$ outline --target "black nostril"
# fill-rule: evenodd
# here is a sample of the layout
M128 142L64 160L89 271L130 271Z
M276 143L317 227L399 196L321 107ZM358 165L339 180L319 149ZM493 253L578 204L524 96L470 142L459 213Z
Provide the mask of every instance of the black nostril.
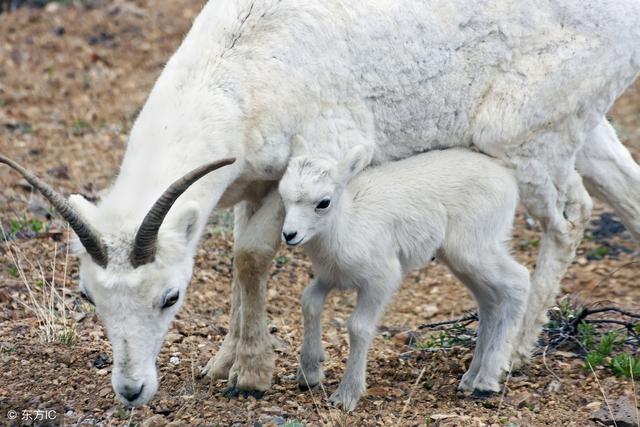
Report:
M141 394L143 390L144 386L144 385L145 384L141 385L139 389L135 390L133 387L125 386L121 392L121 394L127 401L132 402L136 400Z
M295 238L297 234L297 232L288 233L284 232L283 231L283 236L287 242L288 242Z

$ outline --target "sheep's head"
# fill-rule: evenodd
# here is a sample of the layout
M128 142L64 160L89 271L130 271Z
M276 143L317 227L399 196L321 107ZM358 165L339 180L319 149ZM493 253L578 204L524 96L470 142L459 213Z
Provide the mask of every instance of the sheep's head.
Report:
M307 242L328 225L334 213L335 207L340 204L343 191L348 182L370 162L370 154L363 145L357 145L349 151L345 158L338 160L322 157L313 157L304 155L292 157L285 173L279 184L279 191L286 209L282 238L285 243L291 246L301 245Z
M198 238L199 222L204 221L195 202L189 202L170 210L177 198L200 178L218 168L233 163L234 159L226 159L206 165L189 173L170 186L156 202L136 230L120 230L112 224L104 231L99 209L79 195L66 200L38 178L14 162L1 156L0 163L7 164L19 172L50 201L69 223L78 237L77 252L80 257L80 288L86 299L95 305L96 312L103 322L112 345L114 361L112 375L112 384L118 398L127 405L138 406L147 403L159 388L155 362L173 317L183 301L192 272L194 252Z

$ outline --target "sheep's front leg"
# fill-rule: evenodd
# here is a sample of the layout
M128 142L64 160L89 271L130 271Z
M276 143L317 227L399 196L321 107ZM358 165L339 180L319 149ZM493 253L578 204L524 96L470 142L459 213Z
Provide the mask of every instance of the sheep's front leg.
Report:
M301 298L304 324L304 337L300 355L300 366L297 376L297 380L301 389L304 389L316 386L323 380L324 376L322 369L322 363L325 359L321 338L321 318L324 304L330 288L316 279L312 284L305 289Z
M363 284L358 293L356 307L348 321L349 341L349 356L345 372L337 390L329 398L330 403L335 406L340 406L346 411L351 411L355 409L359 399L366 392L366 373L367 355L371 342L375 336L376 326L394 292L401 280L400 266L388 268L389 273L386 278L380 279Z
M239 235L236 239L234 264L235 276L240 296L241 309L238 316L240 331L235 350L235 360L229 371L229 384L231 393L234 394L239 391L255 391L259 396L270 387L275 361L274 338L268 333L266 314L266 288L267 274L280 242L280 236L284 214L282 203L275 188L263 200L259 207L248 220L243 230L237 230Z
M232 283L232 295L230 313L230 321L229 330L225 337L221 346L216 355L209 360L206 366L202 369L201 374L211 379L227 379L231 368L236 358L236 350L240 337L241 323L240 314L242 309L241 296L241 289L236 269L234 269ZM248 227L249 220L255 213L259 206L248 202L240 202L234 208L234 248L238 248L241 236L244 234Z

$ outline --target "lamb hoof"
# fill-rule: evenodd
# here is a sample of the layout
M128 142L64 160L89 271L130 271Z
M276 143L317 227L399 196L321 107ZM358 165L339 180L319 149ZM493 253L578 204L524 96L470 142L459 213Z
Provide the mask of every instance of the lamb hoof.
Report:
M364 393L355 390L359 388L349 389L343 388L339 387L329 398L329 402L331 406L338 408L342 408L343 411L348 412L352 412L356 407L360 397Z
M241 396L247 398L251 396L257 399L261 399L264 395L266 391L254 390L240 390L234 386L230 386L223 389L222 393L224 397L231 398L237 398Z
M497 395L499 393L491 390L486 390L474 389L471 395L472 398L478 400L486 400Z

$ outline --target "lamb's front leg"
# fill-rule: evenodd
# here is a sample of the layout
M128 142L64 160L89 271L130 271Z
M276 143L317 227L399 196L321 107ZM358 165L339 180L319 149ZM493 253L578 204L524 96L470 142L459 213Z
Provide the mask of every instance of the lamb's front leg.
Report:
M376 326L394 292L401 280L400 267L389 268L387 277L363 284L358 293L356 307L348 322L349 340L349 356L345 372L337 390L329 398L331 405L340 406L346 411L354 410L359 399L366 392L366 373L367 355L371 342L375 336Z
M317 386L323 380L324 376L322 369L322 363L325 359L321 338L321 318L324 304L330 288L316 279L312 284L305 288L301 299L304 323L304 337L300 355L300 366L297 376L297 380L301 389Z
M255 391L258 396L270 387L275 361L274 338L268 333L266 314L266 288L267 274L280 242L280 236L284 214L279 194L275 188L263 200L260 206L250 218L236 241L234 265L240 295L241 309L239 313L240 333L236 348L236 357L229 373L229 385L232 392L241 391Z

